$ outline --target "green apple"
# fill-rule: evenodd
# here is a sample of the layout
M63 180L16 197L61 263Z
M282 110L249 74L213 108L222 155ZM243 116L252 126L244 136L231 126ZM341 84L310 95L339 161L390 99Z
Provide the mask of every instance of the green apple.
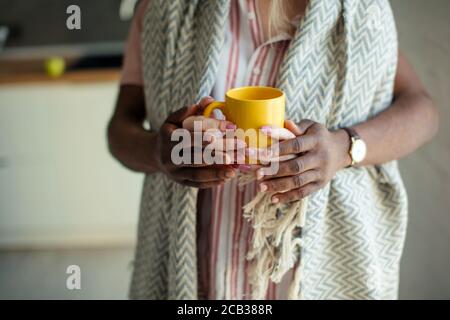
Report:
M48 59L47 59L45 63L45 67L46 73L50 76L55 78L59 77L64 73L65 69L65 61L63 58L59 57L52 57Z

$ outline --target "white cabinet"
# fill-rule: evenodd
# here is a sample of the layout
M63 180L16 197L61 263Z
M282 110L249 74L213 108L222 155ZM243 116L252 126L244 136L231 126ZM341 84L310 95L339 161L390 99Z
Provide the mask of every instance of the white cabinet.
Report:
M142 180L142 175L130 172L115 161L107 151L106 126L114 105L118 87L116 82L92 83L5 85L0 86L0 247L8 246L17 247L26 246L47 247L64 246L128 244L134 242Z

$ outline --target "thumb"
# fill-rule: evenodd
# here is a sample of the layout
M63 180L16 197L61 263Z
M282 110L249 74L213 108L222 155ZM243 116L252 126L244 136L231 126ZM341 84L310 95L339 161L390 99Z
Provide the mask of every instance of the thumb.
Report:
M289 120L285 121L285 127L292 131L296 136L299 136L305 134L308 129L315 123L314 121L307 119L303 119L305 120L301 120L299 124L297 126L293 121Z
M210 104L215 101L212 97L208 96L203 98L202 98L198 104L201 110L202 110L208 106Z

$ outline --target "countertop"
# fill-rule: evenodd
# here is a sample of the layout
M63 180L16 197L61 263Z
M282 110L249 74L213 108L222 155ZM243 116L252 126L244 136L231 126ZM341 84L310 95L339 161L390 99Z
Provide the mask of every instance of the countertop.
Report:
M46 74L44 66L45 64L45 59L0 59L0 85L20 84L29 83L38 83L47 82L51 83L66 82L93 82L116 81L120 79L120 67L101 67L97 68L93 67L82 69L84 68L73 69L70 67L76 63L76 61L71 59L66 59L67 71L59 77L52 77Z

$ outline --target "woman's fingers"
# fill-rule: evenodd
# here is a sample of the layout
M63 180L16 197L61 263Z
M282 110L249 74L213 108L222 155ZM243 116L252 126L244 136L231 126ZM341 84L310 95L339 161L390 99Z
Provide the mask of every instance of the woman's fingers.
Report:
M271 201L272 199L272 203L287 203L297 201L302 199L306 197L320 189L320 184L316 183L313 182L305 185L299 188L291 190L287 192L282 193L278 193L272 196Z
M252 158L259 160L263 163L267 163L272 162L289 155L297 155L304 152L309 151L315 148L318 141L316 136L312 135L302 135L294 138L276 143L267 148L247 148L247 155Z
M216 164L224 164L229 165L238 162L244 163L245 155L237 153L233 150L227 151L212 149L196 147L186 148L182 150L183 154L182 158L184 162L179 165L181 167L203 167L210 166Z
M191 115L183 120L182 125L183 128L188 130L192 132L197 131L201 131L203 132L208 130L212 130L216 129L221 131L230 130L235 130L236 126L230 122L225 120L221 120L210 118L200 115Z
M291 132L296 136L298 136L302 134L304 134L295 123L291 120L285 120L284 125L285 128Z
M168 123L175 125L178 127L180 127L185 119L195 115L198 113L200 107L197 105L191 105L193 106L189 106L183 107L174 112L170 114L165 122Z
M285 140L292 139L298 136L305 134L306 132L315 122L311 120L306 119L302 121L297 125L291 120L284 120L284 128L275 128L269 125L261 127L261 131L265 134L275 139L280 140Z
M201 167L224 164L228 165L233 164L245 164L245 160L244 145L237 147L241 142L234 140L227 142L223 142L225 146L215 147L212 143L204 147L188 147L180 149L180 154L177 154L179 160L176 166L185 167Z
M280 156L291 154L297 154L312 150L316 145L318 141L316 135L310 135L306 134L307 130L311 127L316 124L314 121L305 119L307 120L302 120L298 126L291 120L286 120L284 124L285 128L276 130L279 132L280 142L272 145L271 149L271 153ZM288 132L292 135L289 137L286 132Z
M257 179L260 180L264 179L265 180L271 179L277 177L284 177L296 175L300 174L303 172L317 168L316 158L313 154L307 153L304 155L284 162L280 162L277 172L273 175L273 169L269 167L264 167L257 170L256 175Z
M300 122L298 125L295 125L292 121L288 120L288 121L292 122L289 124L290 127L295 126L296 130L297 130L298 134L296 132L296 136L305 134L308 129L315 124L317 123L313 121L308 119L305 119L301 121Z
M209 146L209 147L220 151L227 150L240 150L245 151L246 145L245 141L231 137L231 138L214 133L210 134L205 133L204 137L197 137L192 134L189 139L183 140L180 142L184 145L181 146L186 149L194 147L196 148Z
M319 181L320 177L319 171L315 170L310 170L294 176L272 179L263 181L259 185L259 190L262 192L284 192L302 187L310 183L314 182Z
M203 183L220 181L230 179L236 176L235 170L228 168L221 168L216 167L212 168L183 168L176 171L173 175L182 180L189 181L197 183Z
M210 97L211 96L207 96L203 98L202 98L198 105L200 107L200 111L202 111L210 104L215 101L214 98Z
M191 135L189 140L180 142L172 147L171 160L175 166L186 167L201 167L216 164L231 164L236 163L241 164L245 164L245 151L246 143L241 140L233 138L224 138L219 135L217 135L208 142L198 138L194 135Z
M196 182L188 180L181 180L180 183L187 186L196 188L201 189L207 189L211 188L216 187L225 183L225 180L219 180L211 182Z
M228 129L236 129L235 125L229 121L205 117L202 115L200 115L206 107L215 100L211 97L203 97L199 103L191 106L182 108L174 113L169 117L169 122L174 124L181 125L181 127L190 131L196 131L196 123L198 127L200 124L202 132L212 129L217 129L221 131L224 131Z
M308 135L303 135L296 137L293 139L283 141L277 144L272 147L272 155L277 153L279 157L280 156L291 154L299 154L314 149L318 141L316 136L306 134Z
M250 148L246 149L246 155L247 155L251 158L259 161L263 164L267 164L271 162L280 162L289 160L297 157L298 156L294 154L290 154L281 156L276 155L276 152L271 152L273 151L269 148Z
M292 139L296 137L295 134L286 128L275 128L268 126L264 126L260 128L260 131L264 134L270 137L275 140L285 140Z
M241 164L237 166L237 170L238 169L243 172L247 173L252 172L257 172L255 171L262 167L261 165L243 164Z
M224 139L216 139L213 141L208 145L210 148L214 148L216 150L223 151L223 150L227 151L234 150L241 150L243 154L246 146L246 143L243 141L238 139L230 138L226 138Z

